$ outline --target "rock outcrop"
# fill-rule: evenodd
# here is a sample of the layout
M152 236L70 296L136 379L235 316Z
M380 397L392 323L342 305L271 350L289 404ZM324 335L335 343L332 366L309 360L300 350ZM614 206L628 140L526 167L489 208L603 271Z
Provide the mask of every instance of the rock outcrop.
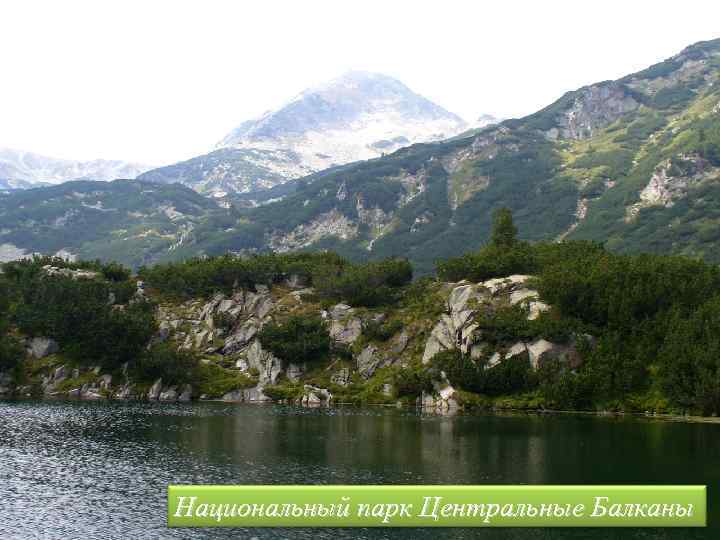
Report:
M493 311L502 306L520 305L526 308L528 320L534 320L550 308L539 299L538 292L526 285L531 276L513 275L506 278L495 278L476 284L461 282L453 286L446 302L446 310L435 325L426 344L422 360L423 364L429 363L432 358L441 351L457 349L477 360L487 348L482 339L482 333L474 318L480 311Z
M101 275L97 272L79 269L76 270L68 268L61 268L50 265L43 266L43 270L48 277L67 277L74 280L85 279L95 279L100 277Z
M35 359L40 359L55 353L58 352L59 348L58 344L55 340L44 337L36 337L29 340L26 347L28 354Z
M332 394L327 389L316 387L309 385L304 385L304 392L302 398L300 399L300 403L305 406L312 406L329 405L333 398Z
M641 209L656 206L670 208L674 206L676 202L687 197L690 190L699 186L707 181L716 181L720 174L720 168L714 167L705 159L695 154L680 154L675 158L665 160L658 164L648 183L639 193L639 201L626 208L625 222L632 222L637 218Z
M566 109L560 112L556 118L557 127L551 128L547 133L548 137L552 139L562 138L580 140L592 137L596 131L609 125L623 116L638 109L641 105L621 83L615 82L608 82L594 85L583 88L574 93L574 98Z
M444 414L454 414L460 409L456 394L456 390L447 379L443 372L440 379L433 382L433 392L429 392L423 391L416 401L416 406L425 412Z
M360 337L362 329L362 321L354 315L355 310L346 304L337 304L327 314L330 320L330 336L337 341L344 344L349 345L353 343Z

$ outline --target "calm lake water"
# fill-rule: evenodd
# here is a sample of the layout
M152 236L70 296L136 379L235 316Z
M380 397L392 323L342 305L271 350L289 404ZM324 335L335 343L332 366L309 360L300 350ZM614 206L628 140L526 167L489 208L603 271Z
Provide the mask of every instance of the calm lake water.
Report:
M216 403L178 405L118 402L0 401L0 539L29 539L298 538L394 538L611 539L615 538L666 539L720 538L720 425L679 423L629 418L603 418L576 415L427 417L408 411L369 408L305 409L287 406L232 405ZM506 484L659 483L708 484L711 529L257 529L165 529L166 485L170 483L303 484Z

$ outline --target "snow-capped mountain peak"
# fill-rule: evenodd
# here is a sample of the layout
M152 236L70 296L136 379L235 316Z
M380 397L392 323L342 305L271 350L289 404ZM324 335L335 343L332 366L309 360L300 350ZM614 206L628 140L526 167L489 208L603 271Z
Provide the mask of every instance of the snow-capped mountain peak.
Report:
M441 140L465 131L469 126L463 119L416 93L395 78L382 74L363 71L350 71L332 80L304 90L279 107L240 124L221 140L210 153L173 165L151 171L141 176L140 180L169 183L179 182L206 194L245 193L266 190L300 177L337 165L378 157L414 143Z
M351 71L331 81L305 90L276 110L270 111L258 118L242 123L222 140L215 148L236 147L246 147L261 143L282 143L301 147L308 143L317 144L319 139L335 139L340 132L352 132L356 141L346 153L358 154L357 145L366 146L378 141L403 136L412 142L450 136L465 128L466 124L461 118L415 93L397 79L381 74L362 71ZM345 162L355 160L349 155L345 157L337 156L338 162ZM357 159L374 156L370 155L357 155ZM373 154L371 149L359 154Z

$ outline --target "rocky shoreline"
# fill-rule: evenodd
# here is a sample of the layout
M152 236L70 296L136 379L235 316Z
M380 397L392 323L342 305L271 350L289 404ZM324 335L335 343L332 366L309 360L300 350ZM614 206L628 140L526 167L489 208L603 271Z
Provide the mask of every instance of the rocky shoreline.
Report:
M292 276L279 286L256 285L253 290L238 289L232 294L216 294L212 298L181 301L160 300L156 312L159 330L153 340L198 355L203 366L243 377L243 385L207 392L198 384L165 384L161 378L149 381L131 381L125 364L118 373L102 373L99 367L84 368L64 362L57 343L43 336L25 339L25 347L36 378L14 387L7 373L0 378L0 396L99 399L137 399L165 402L186 402L194 400L258 403L281 401L313 406L347 400L348 392L365 391L364 403L415 405L424 410L449 413L474 406L465 393L457 390L442 371L432 377L432 389L424 390L413 399L398 399L395 386L386 375L389 370L414 368L421 372L429 369L433 357L443 351L458 350L474 359L489 356L487 370L517 357L527 357L534 371L549 358L559 359L571 367L579 362L575 340L565 343L554 343L540 337L499 346L485 339L478 319L507 306L521 306L528 320L536 319L551 307L541 302L529 275L513 275L483 282L433 283L427 305L421 308L354 308L346 304L323 305L298 276ZM264 348L258 336L264 325L298 315L320 317L334 343L346 351L346 355L331 358L328 364L320 367L283 361ZM389 329L383 339L374 338L370 328ZM137 296L145 295L144 285L138 282ZM292 396L278 391L292 389Z

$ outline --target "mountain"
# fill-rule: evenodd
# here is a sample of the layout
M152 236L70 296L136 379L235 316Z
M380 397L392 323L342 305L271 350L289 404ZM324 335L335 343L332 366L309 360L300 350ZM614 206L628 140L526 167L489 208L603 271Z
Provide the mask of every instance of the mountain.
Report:
M424 272L432 271L434 260L476 249L487 240L493 209L503 206L512 209L522 237L529 239L585 239L603 241L614 251L678 253L720 262L720 75L720 40L696 43L670 59L619 80L602 82L569 92L543 110L524 118L508 120L448 141L411 146L379 159L354 164L303 183L295 194L247 213L248 226L263 227L263 246L281 251L299 249L334 249L353 258L378 258L391 255L409 257Z
M213 152L173 165L153 170L140 176L139 180L164 183L179 182L203 193L223 195L228 192L245 193L268 189L293 179L341 164L374 158L414 143L445 139L462 131L468 127L462 119L414 92L398 80L380 74L364 72L350 72L327 83L304 91L282 107L242 123L219 142Z
M69 243L85 257L114 258L135 264L216 253L331 249L355 260L408 256L419 274L432 273L435 261L479 248L488 238L494 209L510 207L521 238L529 240L585 239L604 242L612 251L684 254L720 263L720 39L692 45L670 59L615 81L606 81L573 90L537 113L464 133L444 141L410 145L388 155L325 170L295 181L281 199L252 209L219 208L214 202L178 185L174 193L192 201L197 210L190 212L194 229L172 253L168 249L175 239L145 246L125 234L129 227L155 238L153 201L127 201L144 209L136 220L106 224L95 234L80 228L62 233L62 216L71 211L88 211L81 198L64 196L60 209L46 218L38 218L56 207L54 187L27 191L35 203L31 208L15 195L0 196L0 244L12 244L16 249L55 251ZM94 236L92 243L71 237L76 233ZM49 233L56 241L43 247ZM147 189L160 193L163 187L155 185Z
M47 186L50 184L44 183L34 183L22 180L8 179L0 179L0 191L8 191L22 189L29 189L33 187L40 187Z
M72 180L86 180L107 181L119 178L133 178L146 171L149 167L138 164L115 160L104 160L78 161L52 158L29 152L4 148L0 148L0 189L24 189L35 185L56 184Z
M0 262L20 258L35 253L92 259L116 260L135 267L172 258L173 252L192 239L196 228L208 227L212 230L225 231L225 223L213 219L216 213L228 214L210 200L181 185L149 185L126 180L107 182L76 181L50 187L0 193Z

